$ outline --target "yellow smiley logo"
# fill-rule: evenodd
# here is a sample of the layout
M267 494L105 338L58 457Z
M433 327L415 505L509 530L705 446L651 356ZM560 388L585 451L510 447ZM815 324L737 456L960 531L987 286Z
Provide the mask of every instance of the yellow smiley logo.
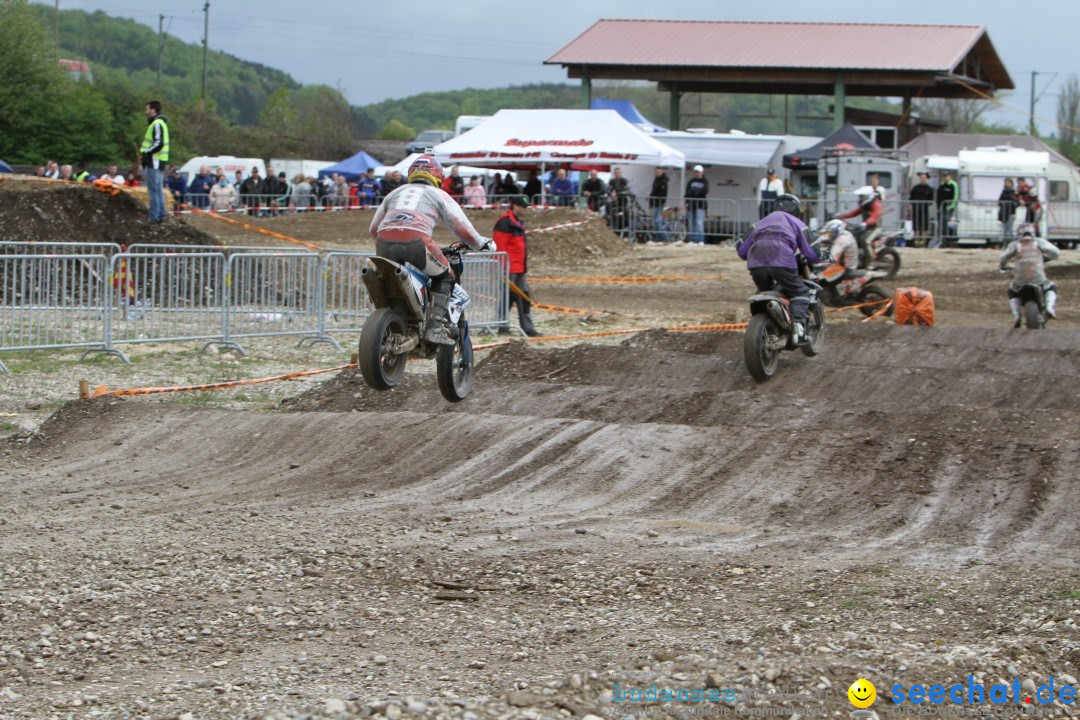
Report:
M859 678L848 688L848 697L851 704L857 708L864 709L873 704L876 699L876 688L871 682L863 678Z

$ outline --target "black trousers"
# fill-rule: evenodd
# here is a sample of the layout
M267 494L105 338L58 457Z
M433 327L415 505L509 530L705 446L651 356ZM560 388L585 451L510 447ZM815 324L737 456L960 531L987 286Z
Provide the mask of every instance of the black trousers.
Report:
M792 317L797 322L806 323L810 300L809 290L796 270L790 268L769 266L751 269L751 276L756 286L759 291L768 291L778 287L784 296L791 300Z

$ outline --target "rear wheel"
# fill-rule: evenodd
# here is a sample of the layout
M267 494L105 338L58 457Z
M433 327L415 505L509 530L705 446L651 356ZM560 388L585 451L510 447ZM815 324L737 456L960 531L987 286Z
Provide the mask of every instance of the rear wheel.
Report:
M780 350L771 348L781 339L782 334L779 328L769 315L763 313L751 316L744 338L744 357L747 368L751 375L758 381L765 381L771 378L776 371L778 365Z
M874 284L867 284L857 298L859 303L881 303L876 305L860 307L860 311L868 317L876 313L881 310L882 304L893 297L893 293L882 286ZM886 317L893 315L893 307L889 306L885 313Z
M466 331L463 320L459 325L459 340L453 345L443 345L439 347L436 357L437 374L440 391L444 398L450 402L459 402L467 396L471 388L474 369L471 338Z
M824 312L821 303L819 302L814 304L808 319L808 323L807 334L809 338L809 342L801 346L800 348L804 355L811 357L815 356L821 352L824 346L825 340L825 323Z
M379 308L365 321L359 343L358 356L361 373L368 385L377 390L387 390L393 388L400 380L404 373L406 358L405 353L393 353L389 348L406 334L406 324L404 318L396 311L390 308Z
M890 279L894 278L898 271L901 263L899 254L894 248L885 248L879 252L877 256L870 264L870 269L885 273L885 279Z
M1033 300L1028 300L1023 304L1023 309L1025 324L1028 329L1042 329L1044 326L1044 318L1037 302Z

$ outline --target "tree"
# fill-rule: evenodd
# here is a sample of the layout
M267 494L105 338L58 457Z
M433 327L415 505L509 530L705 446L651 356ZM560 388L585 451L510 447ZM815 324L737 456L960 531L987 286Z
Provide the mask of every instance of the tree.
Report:
M970 99L952 99L935 98L920 100L919 105L920 114L924 117L946 122L945 132L954 133L965 133L976 132L981 123L982 116L988 108L988 102L984 100Z
M378 135L379 139L388 140L396 140L407 141L412 139L417 135L414 129L395 118L387 122L380 131Z
M41 158L28 147L29 134L50 106L56 102L63 89L65 78L60 67L50 38L26 0L0 0L0 111L0 156L10 162L40 162Z
M1058 97L1057 121L1059 125L1059 149L1062 154L1075 161L1080 154L1080 132L1076 128L1080 127L1080 81L1075 74L1070 76L1064 84Z

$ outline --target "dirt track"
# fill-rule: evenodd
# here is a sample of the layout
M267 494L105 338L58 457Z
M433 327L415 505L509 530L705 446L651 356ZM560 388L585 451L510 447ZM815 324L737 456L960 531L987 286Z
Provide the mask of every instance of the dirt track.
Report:
M742 366L740 334L643 333L620 341L543 349L517 343L490 351L479 368L474 394L457 406L442 402L428 368L419 363L393 393L376 394L345 372L271 412L196 409L167 401L102 399L67 405L32 435L13 439L0 450L0 717L230 717L313 708L319 716L514 718L621 716L643 709L611 702L612 686L732 687L751 696L726 706L805 718L804 706L846 716L845 687L862 674L884 689L899 683L1071 677L1080 665L1080 556L1077 552L1080 448L1080 339L1075 256L1055 271L1062 293L1063 318L1045 333L1003 329L1000 279L986 254L906 253L903 281L936 291L943 327L919 329L831 318L826 352L817 359L787 353L775 380L755 385ZM662 285L537 284L538 294L563 304L614 311L587 324L603 328L729 318L737 314L749 285L726 249L613 248L608 261L587 271L616 275L709 275L708 279ZM574 274L562 251L532 270L537 275ZM565 331L581 319L544 313L545 327ZM777 695L784 686L816 695L796 703ZM645 710L675 716L686 709L658 702Z

